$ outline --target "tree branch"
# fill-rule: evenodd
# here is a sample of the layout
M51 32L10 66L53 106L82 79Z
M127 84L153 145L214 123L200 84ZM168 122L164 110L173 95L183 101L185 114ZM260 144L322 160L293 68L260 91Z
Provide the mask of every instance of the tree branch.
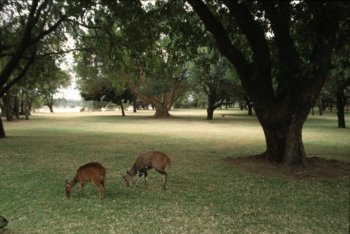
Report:
M61 23L67 19L67 17L66 15L62 15L56 23L50 27L49 28L49 29L43 31L39 34L33 39L30 42L30 44L35 44L37 43L43 38L52 32L56 30Z
M36 51L34 51L31 56L29 60L23 69L18 76L13 79L5 85L4 86L1 90L0 88L0 97L1 97L16 83L24 76L29 69L30 67L33 63L35 59L36 53Z
M242 0L241 4L236 1L228 0L223 0L223 1L230 11L230 15L233 16L238 25L245 35L252 49L253 53L253 61L255 65L259 67L260 72L263 71L262 77L269 77L271 72L271 61L269 49L267 41L265 37L264 28L254 20L254 16L250 13L246 2Z
M238 49L234 47L226 31L223 26L210 11L208 7L204 4L202 0L186 0L192 7L197 14L205 25L208 30L212 33L216 40L219 49L221 53L225 55L228 59L235 67L238 74L242 80L242 83L245 84L248 82L251 77L250 66L248 62L243 55Z
M311 80L314 82L309 84L315 92L319 92L323 85L327 75L331 67L331 57L335 43L336 39L336 33L339 26L339 16L342 12L340 3L336 1L332 2L327 2L325 5L321 4L316 4L311 1L306 1L306 2L315 15L314 20L316 27L316 35L317 35L313 50L310 57L311 64L314 64L312 72L313 76Z
M296 70L299 66L299 57L291 37L290 32L290 1L279 1L276 9L275 3L271 1L262 1L261 3L267 17L271 23L271 27L274 33L274 39L277 47L278 55L278 94L281 95L286 91L286 81L293 82L292 80L298 76L295 76Z

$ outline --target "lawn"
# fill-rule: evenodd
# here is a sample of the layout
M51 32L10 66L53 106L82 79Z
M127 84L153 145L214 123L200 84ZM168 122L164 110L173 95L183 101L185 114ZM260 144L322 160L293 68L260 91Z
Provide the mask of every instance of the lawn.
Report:
M54 114L34 113L29 121L4 122L7 138L0 140L0 213L10 221L4 233L349 233L349 176L330 179L295 180L277 176L262 176L236 168L227 162L226 157L241 157L261 153L265 148L263 132L256 118L246 116L246 112L234 110L217 110L214 121L205 121L205 110L176 110L172 112L175 118L158 120L151 118L152 111L141 111L136 114L128 112L125 118L121 117L119 112L58 113ZM350 129L338 129L335 114L327 114L323 116L311 116L304 125L303 138L307 154L320 156L324 158L350 162ZM139 154L151 150L159 150L168 154L172 161L167 192L161 189L162 177L153 169L149 174L148 191L141 181L138 187L127 188L119 173L124 172L129 168ZM90 184L86 187L85 196L78 196L78 185L74 188L71 200L67 200L64 192L64 179L72 179L78 166L91 161L98 161L107 167L106 198L100 200L96 189ZM348 117L347 124L350 128L350 122Z

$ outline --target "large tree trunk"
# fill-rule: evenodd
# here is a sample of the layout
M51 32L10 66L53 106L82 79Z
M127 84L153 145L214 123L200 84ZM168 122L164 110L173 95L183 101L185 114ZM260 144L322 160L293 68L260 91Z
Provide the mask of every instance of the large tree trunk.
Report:
M207 108L207 120L213 120L213 115L215 108L215 107L209 104Z
M295 114L293 118L289 121L286 120L289 118L282 118L276 121L272 114L269 119L260 120L265 135L266 143L266 151L264 155L270 162L279 163L283 163L289 165L305 165L306 161L306 156L303 144L302 137L302 128L306 118L297 114Z
M156 111L153 117L156 118L167 118L171 117L170 113L169 112L169 108L165 107L167 106L159 105L155 105L155 109Z

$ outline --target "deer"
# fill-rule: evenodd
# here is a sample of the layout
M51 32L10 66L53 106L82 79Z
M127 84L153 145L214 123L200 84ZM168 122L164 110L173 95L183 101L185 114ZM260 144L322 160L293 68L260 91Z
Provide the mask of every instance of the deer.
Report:
M127 170L125 175L121 174L126 183L127 187L131 187L132 176L133 178L138 172L138 179L144 175L145 181L146 189L148 188L147 181L148 171L152 169L153 168L163 176L163 189L165 190L167 189L167 185L168 175L167 171L170 166L171 162L170 158L164 153L159 151L151 151L149 152L143 153L137 157L137 158L131 169Z
M106 170L100 163L96 162L91 162L84 165L80 166L77 170L75 177L69 182L68 180L65 180L65 185L66 195L68 199L70 199L73 187L79 182L80 184L80 189L79 189L81 196L83 193L84 186L86 182L92 182L96 187L99 190L100 198L103 198L105 195L105 186Z

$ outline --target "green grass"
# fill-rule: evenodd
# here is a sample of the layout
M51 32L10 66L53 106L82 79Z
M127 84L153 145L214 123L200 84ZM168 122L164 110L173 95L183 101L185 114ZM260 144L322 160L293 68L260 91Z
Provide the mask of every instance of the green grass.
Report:
M225 157L239 157L260 153L265 149L263 133L255 117L248 117L245 112L227 110L217 111L216 120L209 122L205 120L205 110L182 111L176 110L171 113L177 117L167 120L155 120L150 117L153 112L143 111L136 114L130 113L123 119L118 112L85 113L69 114L34 114L30 121L4 122L7 138L0 140L0 214L10 220L5 233L349 233L349 177L303 181L294 181L283 178L256 175L234 168L225 162ZM304 127L303 135L305 147L308 155L318 155L329 158L350 162L350 129L337 129L335 114L328 114L322 117L310 117ZM138 154L151 150L165 151L172 159L168 191L161 191L161 176L152 170L149 176L149 187L147 191L142 182L138 186L128 190L119 174L131 166ZM91 161L99 161L107 168L106 199L100 200L96 189L89 183L83 197L78 197L78 186L74 189L71 201L67 199L64 192L64 179L73 177L78 166ZM346 124L350 126L349 117ZM225 112L225 118L220 117Z

